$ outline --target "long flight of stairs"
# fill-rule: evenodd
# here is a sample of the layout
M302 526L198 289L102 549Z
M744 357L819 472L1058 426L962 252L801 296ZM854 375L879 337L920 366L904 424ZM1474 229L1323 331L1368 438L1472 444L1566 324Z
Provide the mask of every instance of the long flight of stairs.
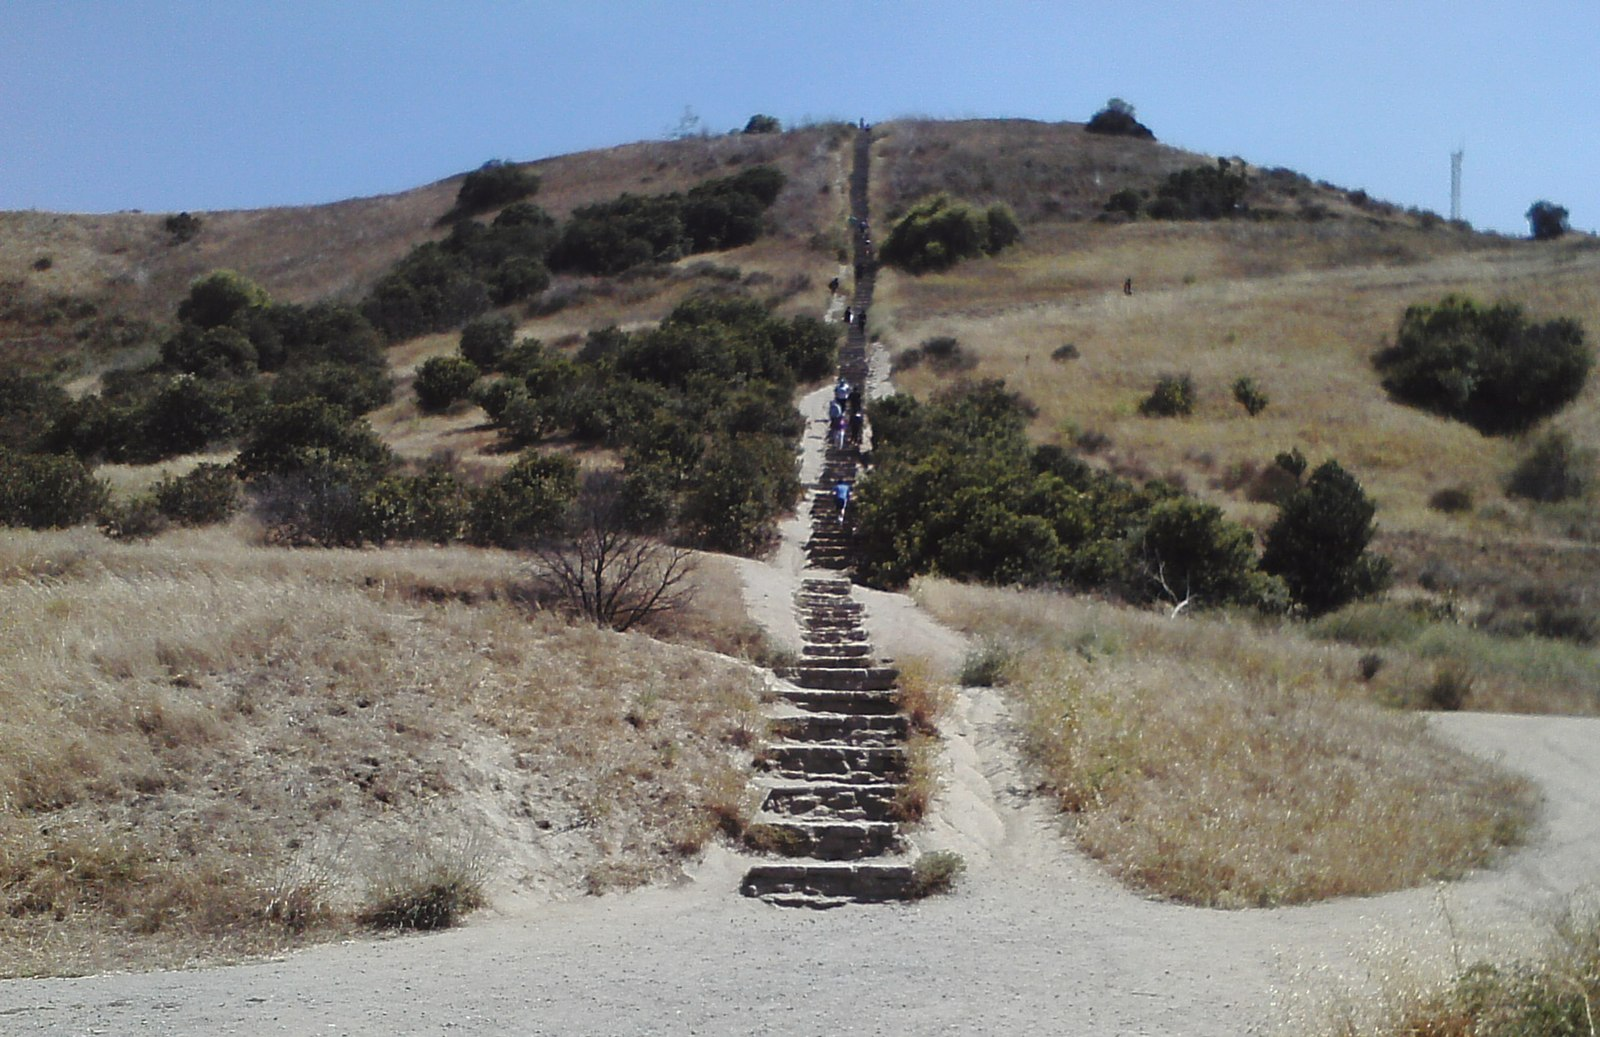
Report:
M852 597L853 532L848 520L842 522L831 490L839 480L854 483L860 459L857 449L829 441L812 500L812 533L805 550L813 574L803 579L795 603L805 642L799 661L778 671L783 714L774 721L772 740L758 756L765 795L746 841L783 859L755 865L747 872L740 891L779 905L820 907L907 899L915 895L914 869L906 857L897 804L907 772L908 722L895 701L897 671L876 658L863 624L864 606ZM857 140L850 201L856 222L856 274L852 313L864 314L871 305L875 256L866 223L870 131L863 130ZM868 373L865 321L851 323L840 356L840 377L864 391Z

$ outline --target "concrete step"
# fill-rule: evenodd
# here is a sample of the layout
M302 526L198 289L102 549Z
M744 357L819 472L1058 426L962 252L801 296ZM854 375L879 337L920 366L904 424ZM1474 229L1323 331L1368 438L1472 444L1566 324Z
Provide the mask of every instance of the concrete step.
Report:
M863 641L850 644L807 644L802 648L801 663L808 664L825 660L840 660L845 661L867 659L873 654L870 642ZM857 662L856 665L871 665Z
M805 635L805 640L811 644L820 645L842 645L869 644L868 636L864 630L856 629L851 630L829 629L822 629Z
M910 864L897 862L804 862L758 864L749 870L741 886L741 893L779 905L825 908L851 903L879 903L912 899L916 896L914 872Z
M894 799L899 786L891 783L861 784L823 782L797 782L775 786L768 791L761 808L764 813L782 816L800 817L819 815L845 820L895 821Z
M892 667L835 668L802 666L783 667L776 671L783 679L801 688L816 689L888 691L895 687L899 671Z
M903 714L834 714L810 712L804 715L780 717L772 721L772 730L775 737L792 742L830 743L852 745L888 745L905 741L909 732L909 721Z
M896 852L904 846L895 823L874 821L819 820L785 818L755 822L745 832L745 843L752 848L786 857L802 857L828 861L851 861Z
M821 780L859 784L879 784L889 780L898 780L906 771L906 758L904 750L898 746L853 746L791 742L780 742L764 747L758 759L761 768L790 780Z

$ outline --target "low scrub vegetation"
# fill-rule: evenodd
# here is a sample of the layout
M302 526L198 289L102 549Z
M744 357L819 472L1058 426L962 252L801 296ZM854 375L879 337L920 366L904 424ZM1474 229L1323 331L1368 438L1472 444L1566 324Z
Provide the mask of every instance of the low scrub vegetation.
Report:
M1073 831L1082 847L1135 888L1190 903L1231 908L1287 904L1408 887L1486 864L1519 840L1533 817L1535 797L1527 784L1433 740L1416 718L1381 710L1337 675L1345 666L1330 650L1285 629L1260 629L1221 617L1177 623L1153 615L1041 592L1000 591L922 580L917 597L944 619L979 637L1006 637L1018 652L1006 690L1021 713L1024 751L1064 810L1077 816Z

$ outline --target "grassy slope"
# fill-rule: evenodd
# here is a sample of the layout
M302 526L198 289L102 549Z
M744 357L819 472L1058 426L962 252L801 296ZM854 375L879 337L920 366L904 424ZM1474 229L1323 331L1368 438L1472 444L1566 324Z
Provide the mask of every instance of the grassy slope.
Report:
M1252 168L1251 207L1276 210L1283 219L1211 223L1084 223L1115 188L1148 187L1166 169L1201 160L1151 143L1099 140L1074 126L986 123L889 125L878 145L877 212L893 211L927 189L962 189L976 202L1004 201L1036 217L1022 245L997 257L915 279L890 271L881 276L872 327L892 347L912 346L935 335L954 335L978 362L967 377L1002 377L1039 406L1032 431L1039 440L1070 443L1084 431L1110 437L1101 463L1137 477L1166 476L1260 529L1275 511L1249 499L1247 475L1296 445L1315 463L1332 456L1356 474L1379 504L1380 546L1394 554L1403 582L1430 566L1449 566L1466 595L1491 593L1519 580L1545 581L1579 595L1600 592L1600 555L1593 525L1576 509L1539 509L1505 498L1501 487L1525 445L1517 439L1490 437L1387 399L1369 358L1393 336L1403 309L1456 292L1522 304L1534 320L1572 315L1594 334L1600 329L1600 243L1582 236L1544 245L1478 234L1376 203L1355 206L1342 190ZM1201 397L1194 416L1177 420L1140 418L1136 407L1161 374L1191 372ZM1600 384L1592 380L1581 397L1552 421L1585 447L1600 448ZM1253 376L1272 403L1252 420L1230 396L1234 379ZM1445 515L1427 506L1432 493L1451 486L1468 488L1477 507L1463 515ZM941 376L921 367L896 380L914 394L934 391ZM1050 353L1067 342L1078 346L1080 358L1054 362ZM1318 206L1333 218L1299 219L1307 206ZM1134 280L1133 296L1121 293L1124 277Z

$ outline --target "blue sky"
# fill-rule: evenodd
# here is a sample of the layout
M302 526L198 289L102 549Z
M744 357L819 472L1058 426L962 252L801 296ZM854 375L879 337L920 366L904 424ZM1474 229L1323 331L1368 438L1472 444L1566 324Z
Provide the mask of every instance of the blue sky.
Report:
M1163 142L1207 153L1240 157L1448 214L1450 151L1464 148L1463 215L1477 227L1525 235L1528 204L1543 197L1569 208L1575 228L1600 228L1600 1L1361 0L1327 3L1106 0L1024 3L791 0L784 2L623 2L191 0L4 0L0 5L0 209L193 211L323 202L408 189L499 158L523 160L669 135L689 107L715 133L740 127L757 111L790 123L831 118L1008 117L1084 121L1112 95L1127 99Z

